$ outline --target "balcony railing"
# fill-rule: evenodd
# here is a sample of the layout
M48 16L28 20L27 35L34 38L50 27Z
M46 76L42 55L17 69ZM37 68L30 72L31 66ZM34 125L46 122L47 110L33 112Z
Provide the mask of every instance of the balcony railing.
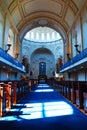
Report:
M87 48L85 49L81 52L81 53L77 55L73 58L67 62L62 66L61 65L60 72L67 68L68 68L76 63L86 58L87 58L87 54ZM85 60L84 61L85 63L87 59Z
M23 72L25 72L25 68L19 61L15 60L12 56L7 53L1 48L0 49L0 62L4 63L14 68Z

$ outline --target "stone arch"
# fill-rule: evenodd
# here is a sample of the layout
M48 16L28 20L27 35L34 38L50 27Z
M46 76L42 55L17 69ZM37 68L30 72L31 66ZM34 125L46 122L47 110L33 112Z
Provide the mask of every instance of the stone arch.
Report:
M48 78L52 77L53 75L53 71L55 71L55 58L53 54L49 49L45 48L40 48L36 49L31 55L30 60L30 71L32 71L33 76L32 74L33 77L31 78L38 78L39 72L39 63L41 62L45 62L46 64L46 74Z

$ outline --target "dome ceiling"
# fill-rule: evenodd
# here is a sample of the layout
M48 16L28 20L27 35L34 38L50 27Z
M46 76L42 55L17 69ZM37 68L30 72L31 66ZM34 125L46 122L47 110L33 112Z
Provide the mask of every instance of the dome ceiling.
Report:
M43 42L45 44L50 42L59 41L57 40L62 40L62 39L59 33L52 29L47 27L39 27L35 28L26 33L25 37L24 38L24 39L35 42L36 43L37 42L38 43Z
M28 30L29 32L29 30L39 26L45 26L50 27L60 32L64 39L65 37L63 36L66 36L73 23L76 16L83 5L84 3L85 5L86 0L0 0L2 6L10 19L10 21L16 31L16 32L20 34L20 38L24 38L23 37Z

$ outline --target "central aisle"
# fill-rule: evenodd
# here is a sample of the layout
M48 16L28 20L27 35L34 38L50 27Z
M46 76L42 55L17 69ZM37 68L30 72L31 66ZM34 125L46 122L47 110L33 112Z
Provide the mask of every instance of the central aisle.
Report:
M14 106L6 116L1 118L0 121L0 129L1 129L8 130L6 129L13 130L11 129L20 130L58 130L87 130L87 117L81 112L76 108L69 102L56 91L50 86L46 84L38 84L32 91L27 94L27 96L22 99L19 103Z

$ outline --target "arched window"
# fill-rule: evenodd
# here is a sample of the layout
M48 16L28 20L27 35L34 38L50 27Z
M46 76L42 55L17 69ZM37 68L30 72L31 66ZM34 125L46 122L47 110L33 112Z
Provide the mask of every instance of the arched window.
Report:
M84 45L84 49L87 48L87 22L84 22L83 25L83 37Z
M56 33L52 32L52 39L55 39L55 34Z
M31 39L34 39L34 34L35 33L31 32Z
M11 46L9 51L7 52L11 55L14 56L14 50L13 52L14 48L14 33L12 29L13 28L9 28L8 40L7 44L10 44Z
M50 36L48 32L47 34L47 40L51 39L50 38Z
M36 40L39 40L39 33L37 31L36 36Z
M3 36L4 24L4 19L1 13L1 10L0 13L0 47L2 47L3 41Z
M44 33L41 34L41 39L44 40Z

